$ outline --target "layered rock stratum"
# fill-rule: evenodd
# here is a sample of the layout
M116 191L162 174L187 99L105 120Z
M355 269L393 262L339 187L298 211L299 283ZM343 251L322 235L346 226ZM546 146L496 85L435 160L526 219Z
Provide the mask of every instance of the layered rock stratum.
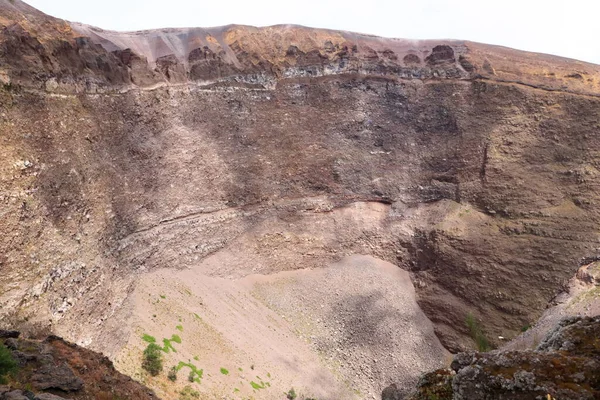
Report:
M293 26L174 29L121 33L52 18L17 0L0 0L0 322L28 333L47 328L73 342L107 354L121 370L150 385L164 398L174 397L180 386L144 375L140 367L143 334L168 339L177 333L181 340L178 353L168 353L168 363L193 362L212 375L199 386L205 395L277 397L291 386L320 398L369 398L393 382L408 389L421 372L446 364L448 353L474 347L464 318L471 313L495 346L499 336L510 339L534 322L579 269L579 260L598 256L600 66L572 60L465 41L403 40Z

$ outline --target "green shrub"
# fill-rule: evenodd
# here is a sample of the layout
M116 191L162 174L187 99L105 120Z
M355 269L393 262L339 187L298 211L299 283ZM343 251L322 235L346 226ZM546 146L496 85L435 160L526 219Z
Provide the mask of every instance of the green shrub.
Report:
M6 383L6 376L10 373L14 373L17 368L17 363L12 356L12 352L8 349L2 344L0 344L0 383Z
M168 379L174 382L177 380L177 371L178 371L176 366L174 366L169 370L168 375Z
M295 400L297 397L297 395L294 389L295 388L291 388L286 394L287 399L290 400Z
M471 337L475 342L477 346L478 351L482 352L486 352L491 350L491 346L482 329L479 323L471 313L469 313L466 318L466 324L469 329Z
M170 340L165 338L163 340L163 345L164 345L162 349L165 353L170 353L168 352L172 351L175 353L177 352L175 348L173 347L172 342L176 343L181 344L182 341L180 336L173 334Z
M143 356L142 368L149 372L153 376L157 376L163 369L161 347L160 347L154 343L150 343L144 351Z
M203 369L198 369L194 364L190 363L186 363L182 361L180 361L176 367L177 372L183 368L183 367L187 367L191 369L191 370L188 376L188 381L200 383L202 378L203 378Z
M184 387L184 388L180 393L179 400L191 400L196 399L200 397L200 393L197 391L193 390L191 386L190 387L189 385Z

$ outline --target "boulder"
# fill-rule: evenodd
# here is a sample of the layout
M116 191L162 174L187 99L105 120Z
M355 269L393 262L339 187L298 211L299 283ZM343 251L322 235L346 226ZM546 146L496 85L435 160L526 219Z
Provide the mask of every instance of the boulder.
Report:
M65 363L57 365L45 365L38 369L31 379L31 383L33 387L39 390L54 389L59 389L67 392L80 390L83 386L83 381L75 375L72 369Z

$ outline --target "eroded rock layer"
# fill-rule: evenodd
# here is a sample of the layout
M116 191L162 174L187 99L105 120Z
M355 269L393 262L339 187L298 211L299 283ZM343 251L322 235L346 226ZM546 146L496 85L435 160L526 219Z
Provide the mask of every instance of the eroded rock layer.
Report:
M600 114L599 66L571 60L464 41L408 41L291 26L260 28L238 26L117 33L51 18L17 0L0 0L0 205L0 317L5 324L27 329L46 325L71 340L116 355L132 333L126 322L137 276L161 268L201 268L203 274L231 279L303 268L316 268L353 254L369 254L410 270L421 308L434 323L436 332L450 351L472 347L464 320L469 312L481 321L488 338L511 337L537 318L578 267L574 260L598 254ZM378 217L361 219L360 208L379 203Z

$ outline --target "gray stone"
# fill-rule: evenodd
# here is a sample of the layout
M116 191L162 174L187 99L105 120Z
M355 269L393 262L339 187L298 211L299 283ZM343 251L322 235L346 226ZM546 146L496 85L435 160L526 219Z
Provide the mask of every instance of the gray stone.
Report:
M29 400L23 393L21 390L15 390L6 393L2 395L0 399L5 400Z
M76 391L81 389L84 383L80 378L76 376L70 367L65 363L58 365L45 365L38 369L31 379L31 383L37 390L58 389L65 391Z
M382 395L382 400L403 400L404 398L403 394L398 388L396 384L391 384L383 390Z

